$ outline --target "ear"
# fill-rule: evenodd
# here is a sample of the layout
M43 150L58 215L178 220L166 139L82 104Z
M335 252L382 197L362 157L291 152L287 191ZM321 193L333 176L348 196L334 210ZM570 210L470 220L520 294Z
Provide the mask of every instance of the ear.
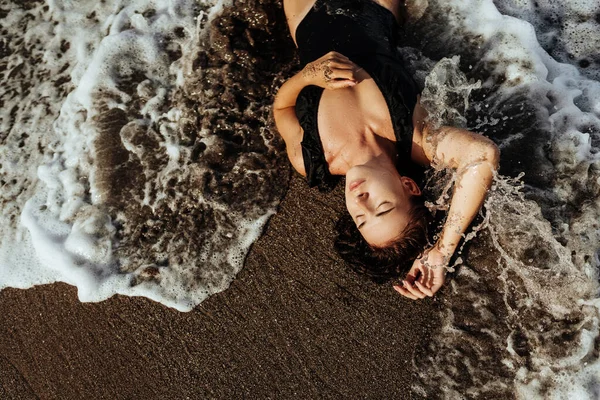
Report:
M411 178L406 176L401 176L401 181L403 185L411 195L414 195L418 196L422 194L421 190L417 183Z

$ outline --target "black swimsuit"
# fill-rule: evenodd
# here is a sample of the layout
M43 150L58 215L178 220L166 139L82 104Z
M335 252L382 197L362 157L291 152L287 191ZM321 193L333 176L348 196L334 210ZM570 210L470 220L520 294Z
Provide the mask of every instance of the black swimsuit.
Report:
M296 38L302 67L331 51L336 51L346 56L366 71L374 80L386 101L390 114L396 139L398 155L398 169L403 175L407 175L419 180L423 171L411 161L411 154L413 127L412 122L412 114L419 91L413 79L403 66L396 49L398 42L398 26L394 16L389 10L371 0L318 0L297 27ZM331 175L326 161L317 123L318 108L323 89L316 86L306 86L299 95L296 104L296 114L305 134L301 144L306 174L309 186L318 186L322 190L331 190L340 178Z

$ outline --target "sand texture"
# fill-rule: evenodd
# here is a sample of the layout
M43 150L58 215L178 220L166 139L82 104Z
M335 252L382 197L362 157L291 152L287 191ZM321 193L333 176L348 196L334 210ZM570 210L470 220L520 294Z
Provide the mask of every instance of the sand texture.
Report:
M298 176L294 176L288 193L260 240L254 244L242 271L228 290L213 296L189 313L181 313L146 299L117 296L100 303L80 303L73 288L64 284L49 285L26 290L7 289L0 293L0 399L78 399L193 398L411 398L410 385L415 375L411 360L420 353L439 323L437 316L443 301L436 299L414 303L397 295L389 285L378 285L365 281L346 269L332 250L333 224L343 205L340 190L326 195L308 189Z

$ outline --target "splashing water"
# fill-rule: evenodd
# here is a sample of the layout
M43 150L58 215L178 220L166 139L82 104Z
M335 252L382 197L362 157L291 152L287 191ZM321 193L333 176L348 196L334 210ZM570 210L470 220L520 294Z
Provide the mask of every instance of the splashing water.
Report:
M242 265L245 254L286 188L287 163L269 122L270 100L275 89L291 73L293 52L278 2L237 3L233 8L225 1L149 0L99 2L53 0L10 4L3 13L0 54L4 84L1 88L0 149L0 287L27 287L61 280L77 286L81 300L99 301L116 293L145 296L185 311L215 292L225 289ZM597 398L600 392L598 275L600 231L600 89L597 50L600 39L600 6L596 1L435 0L415 2L416 17L408 28L401 53L424 89L423 98L432 122L464 126L492 138L502 150L501 169L480 218L455 264L457 270L444 293L444 325L440 336L428 344L426 356L413 361L420 373L414 394L429 398ZM430 191L437 194L429 205L441 211L447 206L453 177L448 176Z
M594 76L594 69L587 65L584 77L572 66L557 63L540 48L533 28L525 22L501 15L490 0L461 2L431 2L415 34L424 45L420 51L432 59L460 55L462 62L444 60L435 67L444 66L444 74L433 70L427 77L423 97L431 96L430 106L442 111L428 110L437 123L461 123L452 113L462 114L467 127L493 138L501 149L501 175L496 178L478 222L457 264L461 263L444 300L444 326L441 334L428 345L425 358L414 360L422 381L413 389L423 397L464 398L568 398L595 399L600 394L598 266L600 204L598 130L600 126L600 84L585 77ZM448 80L446 71L460 66L471 81L481 80L481 88L473 88L468 110L456 105L466 101L467 91L452 99L443 92L456 93L452 79ZM437 200L430 203L431 209L447 209L453 177L434 171L429 190ZM497 1L500 9L511 9L516 17L528 7L522 3ZM413 63L417 76L425 76L435 62ZM582 1L582 11L592 15L600 9ZM533 22L538 12L536 3L528 17ZM444 32L429 30L429 26L443 27ZM462 43L452 40L453 35L462 37ZM595 37L600 37L600 29L595 27ZM561 36L572 47L578 45ZM552 48L555 53L566 46ZM547 9L554 2L544 2ZM447 39L430 41L430 37Z
M469 96L472 91L481 87L481 82L469 82L464 73L461 72L458 66L460 59L459 55L451 58L444 58L437 63L435 65L425 79L425 87L421 95L421 103L428 112L427 122L435 128L445 125L459 127L466 127L467 121L464 114L468 107L468 100Z

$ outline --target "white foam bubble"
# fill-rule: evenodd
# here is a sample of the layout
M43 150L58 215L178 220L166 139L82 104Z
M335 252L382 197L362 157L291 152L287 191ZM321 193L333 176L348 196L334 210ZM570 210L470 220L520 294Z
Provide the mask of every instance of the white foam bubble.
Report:
M7 179L13 179L17 184L13 193L4 190L0 197L6 229L0 236L0 287L28 288L33 285L62 281L77 286L81 301L100 301L117 293L144 296L183 311L189 310L212 293L225 289L241 267L249 246L258 236L271 211L261 212L249 223L240 223L239 232L231 238L234 248L221 254L209 245L204 253L229 266L204 287L196 283L197 265L142 265L125 273L121 267L135 261L115 256L117 227L103 204L106 198L98 183L101 175L95 157L98 129L95 118L107 109L131 110L132 92L123 89L123 80L137 73L146 77L134 90L144 100L138 111L143 117L132 122L138 126L157 125L160 145L168 161L155 180L146 182L145 197L136 201L155 207L166 198L165 191L154 189L168 186L168 182L190 173L181 163L188 150L180 146L172 133L179 128L180 110L169 102L173 91L185 84L185 75L190 73L191 60L198 51L198 37L205 35L201 23L216 17L230 1L213 1L171 0L163 2L151 0L93 2L89 1L70 2L50 0L47 9L41 4L31 10L37 24L22 32L14 30L26 11L13 7L1 24L17 37L23 34L30 51L43 55L36 66L31 94L25 97L2 95L8 107L3 113L1 123L5 130L26 129L33 144L22 151L0 151L1 171ZM26 122L12 121L8 113L12 107L28 101L36 105L30 108L21 106L16 115L29 117ZM126 135L122 140L124 147L141 160L145 155L141 146L134 145ZM72 85L70 92L53 85L47 77L60 76ZM15 68L25 62L16 52L8 57L8 69ZM168 49L183 52L182 57L173 61L168 56ZM17 146L18 140L13 134L6 147ZM40 99L48 99L46 108L39 104ZM37 141L41 144L40 151L33 151ZM231 215L232 221L241 220L241 216ZM26 80L15 79L14 87ZM173 36L175 29L184 33ZM214 203L215 210L224 206Z
M567 52L590 56L590 51L581 40L583 34L592 46L600 37L599 25L592 21L600 7L595 1L560 2L551 0L532 2L496 0L477 1L429 2L443 11L445 20L439 24L450 23L449 31L475 39L478 48L468 50L481 57L474 69L485 70L493 77L503 77L495 88L492 81L482 83L496 103L525 95L536 100L538 127L548 129L548 156L556 177L548 187L524 187L532 198L550 199L544 217L536 204L515 193L518 183L498 180L488 199L486 221L490 237L500 255L499 279L503 282L504 305L500 306L507 314L505 322L485 317L491 306L476 301L483 294L456 286L457 305L467 298L474 316L463 309L459 319L481 319L488 322L488 335L506 343L502 363L515 374L514 390L519 398L586 399L599 398L600 363L595 355L594 341L598 338L598 267L600 201L598 197L600 129L598 114L600 83L591 79L600 69L598 65L582 66L558 62L568 60ZM454 364L445 353L473 340L469 330L454 326L458 315L447 312L445 332L453 331L452 335L442 334L438 340L443 343L434 358L436 365ZM491 372L469 367L469 356L464 355L459 364L472 381L469 391L473 396L485 396L487 392L504 391L501 379L495 389L483 385ZM442 384L447 399L466 394L454 390L459 386L449 368L421 372L429 384ZM543 36L548 30L542 13L552 8L570 23L555 32L563 47L553 49ZM509 116L488 115L486 101L474 105L477 113L474 129L488 129L508 120ZM538 255L523 260L529 245L542 252L551 265L536 265ZM463 283L472 281L474 286L481 275L466 267L458 271ZM525 320L532 309L538 309L540 315L550 315L555 324ZM517 133L499 141L500 148L510 149L512 143L527 136ZM552 340L563 334L571 338L567 345L557 348ZM449 49L461 48L463 44L444 37ZM501 333L506 325L512 326L504 340ZM443 209L447 201L442 198L434 207ZM539 39L553 53L549 54L539 45ZM582 318L576 327L570 319ZM512 16L502 15L496 6ZM577 210L572 213L561 211L567 209ZM585 197L583 204L576 201Z

